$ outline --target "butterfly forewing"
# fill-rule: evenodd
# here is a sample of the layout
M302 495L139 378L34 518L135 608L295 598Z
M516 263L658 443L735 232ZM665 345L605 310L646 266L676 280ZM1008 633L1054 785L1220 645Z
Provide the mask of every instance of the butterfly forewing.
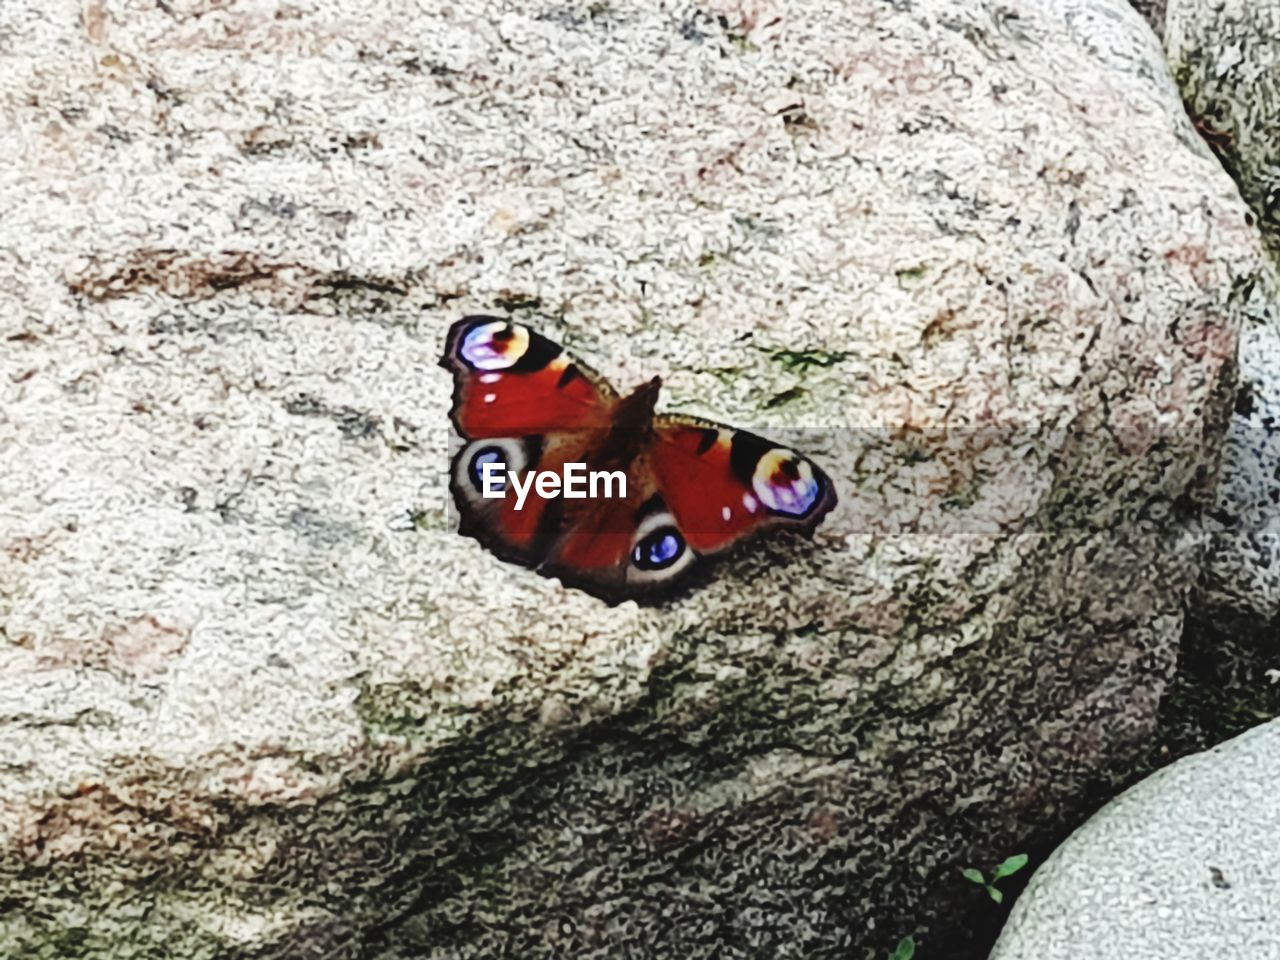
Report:
M800 530L812 530L837 501L831 481L813 462L785 447L748 432L693 418L658 417L655 426L655 441L651 458L659 490L690 545L702 555L720 552L746 537L772 527L790 526Z
M456 375L452 416L455 427L466 438L517 437L608 425L608 413L618 394L592 371L569 357L558 344L524 325L496 317L469 316L452 325L442 363Z

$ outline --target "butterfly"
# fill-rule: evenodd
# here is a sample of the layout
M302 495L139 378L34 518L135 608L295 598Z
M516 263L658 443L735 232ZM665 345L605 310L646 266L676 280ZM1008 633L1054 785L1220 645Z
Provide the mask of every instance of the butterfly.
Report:
M656 377L622 397L601 377L531 327L502 317L471 315L452 324L441 363L455 377L451 421L463 444L450 463L450 488L460 513L459 532L475 539L503 560L523 565L609 602L657 597L686 582L700 561L723 553L750 537L785 527L809 535L838 500L830 478L809 459L747 431L692 417L654 414L661 381Z

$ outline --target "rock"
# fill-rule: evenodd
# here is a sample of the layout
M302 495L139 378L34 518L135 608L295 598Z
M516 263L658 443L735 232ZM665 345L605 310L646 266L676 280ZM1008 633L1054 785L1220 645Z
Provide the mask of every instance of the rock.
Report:
M1253 314L1241 329L1238 354L1240 371L1234 410L1227 434L1220 481L1211 513L1214 533L1195 603L1197 615L1206 626L1216 623L1221 631L1263 641L1274 638L1273 628L1280 617L1280 383L1275 372L1280 369L1280 316L1270 295L1258 290L1253 299Z
M1148 22L1158 36L1163 36L1167 5L1167 0L1132 0L1132 5Z
M1278 943L1275 912L1280 892L1275 866L1280 829L1280 808L1274 801L1275 784L1280 776L1280 721L1271 721L1210 751L1187 757L1151 776L1110 803L1079 829L1039 868L1018 900L990 960L1076 960L1200 960L1209 956L1274 957Z
M1236 179L1244 197L1254 211L1274 258L1280 251L1280 146L1274 133L1280 126L1280 3L1231 0L1206 4L1191 0L1170 0L1166 15L1165 45L1169 62L1196 126Z
M1275 561L1280 549L1280 389L1275 373L1280 355L1280 319L1274 282L1251 292L1250 319L1242 329L1239 349L1240 383L1212 516L1218 524L1194 608L1209 643L1236 645L1251 638L1273 649L1277 644L1273 627L1280 610L1280 572ZM1176 1L1169 6L1166 44L1171 64L1198 130L1236 180L1273 255L1280 250L1280 154L1274 134L1280 125L1280 6L1239 2L1204 4Z
M956 867L991 863L1068 823L1142 751L1176 654L1183 605L1202 558L1200 509L1218 460L1244 295L1267 268L1232 183L1192 135L1138 15L1117 1L1067 18L1041 4L944 2L694 6L369 4L253 1L83 4L5 3L0 42L12 69L0 139L21 176L0 180L0 452L0 757L0 941L12 957L357 957L880 956L905 932L973 953L984 924ZM610 606L500 561L455 533L444 490L450 382L436 364L448 323L470 311L514 311L624 387L661 374L666 408L711 416L804 446L840 485L841 503L810 543L769 541L723 564L702 589L662 606Z

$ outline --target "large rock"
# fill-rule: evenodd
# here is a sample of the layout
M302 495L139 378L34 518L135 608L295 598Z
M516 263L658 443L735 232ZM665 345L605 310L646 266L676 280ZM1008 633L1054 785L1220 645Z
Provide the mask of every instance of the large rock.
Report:
M1198 620L1255 646L1260 643L1275 648L1280 642L1275 629L1280 623L1280 376L1280 314L1270 293L1259 289L1254 297L1254 309L1241 330L1238 353L1239 375L1235 406L1227 433L1221 475L1211 512L1213 535L1195 605Z
M1272 283L1251 292L1250 320L1242 328L1239 351L1240 380L1213 515L1218 527L1206 560L1202 587L1194 605L1210 645L1264 646L1263 656L1273 656L1280 643L1275 627L1280 614L1280 413L1280 311L1276 307L1276 286ZM1175 0L1169 6L1166 42L1171 65L1196 126L1237 182L1273 255L1280 251L1280 103L1280 4L1237 1L1208 4L1187 0Z
M1029 1L671 7L229 2L27 3L0 6L6 156L0 270L0 639L0 944L11 957L865 957L910 931L966 951L968 889L955 867L992 861L1073 819L1090 787L1119 775L1143 746L1175 657L1183 602L1199 562L1198 503L1216 466L1243 295L1265 267L1232 184L1191 133L1138 15L1117 1L1069 19ZM660 373L668 406L778 433L813 426L804 446L834 477L843 499L811 544L769 542L737 557L700 591L660 607L609 606L498 560L456 534L444 501L448 376L435 366L449 321L476 309L517 309L624 387Z
M1274 866L1280 854L1280 805L1275 802L1275 784L1280 778L1280 721L1273 721L1207 752L1188 757L1144 780L1097 813L1039 868L1014 908L1008 924L991 955L991 960L1198 960L1208 957L1270 958L1280 955L1280 931L1277 927L1280 879Z
M1132 0L1132 4L1144 17L1158 36L1163 36L1167 6L1167 0Z
M1272 0L1218 0L1212 4L1193 0L1170 0L1165 15L1165 45L1169 62L1197 128L1224 161L1256 215L1274 256L1280 253L1280 143L1275 134L1280 125L1280 4Z

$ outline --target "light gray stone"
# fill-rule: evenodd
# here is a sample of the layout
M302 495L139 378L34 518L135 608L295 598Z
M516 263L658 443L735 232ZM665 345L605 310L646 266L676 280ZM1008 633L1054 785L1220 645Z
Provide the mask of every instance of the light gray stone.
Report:
M1197 505L1217 467L1238 328L1265 264L1235 188L1193 136L1132 10L1117 1L1069 19L1053 4L948 0L683 6L220 0L0 4L0 299L0 953L23 958L370 957L875 957L906 931L963 944L955 867L999 857L1076 816L1088 785L1122 773L1149 736L1203 548ZM842 501L811 544L770 542L733 559L699 591L660 607L609 606L500 561L455 533L444 490L450 382L436 364L447 324L466 311L511 308L624 387L661 374L665 406L777 433L812 427L805 448L836 478Z
M1163 36L1167 4L1167 0L1133 0L1133 6L1148 22L1158 36Z
M1280 317L1274 280L1251 292L1250 319L1242 330L1239 350L1240 384L1222 469L1222 479L1212 514L1219 527L1207 558L1200 595L1194 607L1207 628L1220 623L1231 637L1275 647L1274 625L1280 610L1280 473ZM1207 4L1189 0L1169 3L1165 42L1172 69L1196 126L1237 182L1273 255L1280 251L1280 111L1280 3L1237 0Z
M1210 516L1213 535L1195 605L1199 619L1245 638L1254 637L1258 644L1275 645L1274 628L1280 618L1280 375L1280 317L1269 294L1258 290L1250 319L1242 326L1239 344L1239 381L1234 413L1228 428L1220 481Z
M1274 256L1280 253L1280 141L1275 134L1280 127L1280 2L1269 0L1216 0L1212 4L1193 0L1170 0L1166 15L1165 47L1171 68L1186 101L1188 112L1236 179L1245 198L1253 209Z
M1280 807L1275 788L1280 779L1280 721L1272 721L1207 752L1190 756L1156 773L1110 803L1078 830L1038 869L1019 899L989 960L1203 960L1208 957L1280 958Z

